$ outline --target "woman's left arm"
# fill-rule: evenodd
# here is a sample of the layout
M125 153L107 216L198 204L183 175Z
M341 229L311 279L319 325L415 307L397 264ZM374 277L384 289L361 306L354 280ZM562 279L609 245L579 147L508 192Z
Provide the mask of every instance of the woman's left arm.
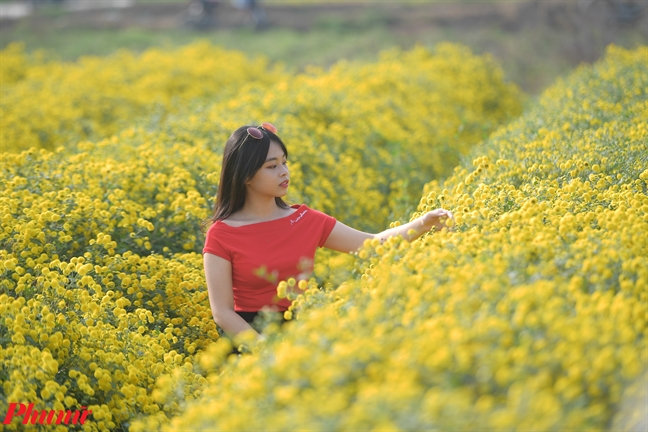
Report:
M365 240L377 238L382 243L390 237L400 235L405 239L409 241L413 241L434 227L438 230L448 227L445 223L447 219L453 219L452 213L444 209L437 209L427 213L412 221L406 224L388 229L377 234L366 233L352 228L338 221L337 222L323 246L324 247L341 252L351 253L356 251L361 248ZM407 234L409 230L415 230L411 235Z

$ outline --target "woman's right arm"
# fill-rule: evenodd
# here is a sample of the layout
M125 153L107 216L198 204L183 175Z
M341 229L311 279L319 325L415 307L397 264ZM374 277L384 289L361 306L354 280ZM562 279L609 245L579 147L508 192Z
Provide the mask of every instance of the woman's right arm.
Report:
M211 310L214 319L217 325L231 338L244 331L251 330L258 335L258 333L239 315L234 310L232 276L232 270L230 262L216 255L208 253L204 253L204 267Z

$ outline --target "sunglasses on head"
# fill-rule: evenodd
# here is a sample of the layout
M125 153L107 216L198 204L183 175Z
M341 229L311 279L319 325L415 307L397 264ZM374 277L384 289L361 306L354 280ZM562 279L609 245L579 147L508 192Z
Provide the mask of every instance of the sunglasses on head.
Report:
M276 135L278 129L270 123L264 121L260 126L254 127L247 127L247 134L253 138L259 140L263 138L263 132L259 129L263 129L269 131Z

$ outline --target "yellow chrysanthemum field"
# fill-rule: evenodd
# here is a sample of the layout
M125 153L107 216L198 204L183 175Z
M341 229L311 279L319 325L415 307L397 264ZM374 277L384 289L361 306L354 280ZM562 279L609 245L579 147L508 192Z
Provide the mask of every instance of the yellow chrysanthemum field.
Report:
M313 68L295 76L266 62L200 43L174 51L85 59L69 65L25 54L15 44L1 52L2 176L0 180L0 348L1 413L13 402L35 402L35 410L87 407L94 412L83 430L582 430L637 430L646 425L648 242L648 47L628 50L611 45L598 63L581 66L528 104L490 56L477 56L461 45L439 44L434 50L387 51L373 64L340 63L328 70ZM412 243L395 236L383 244L368 242L355 256L319 251L315 271L303 296L290 293L295 280L281 281L277 291L294 299L286 326L266 325L266 340L250 346L251 353L235 356L212 319L202 266L200 222L209 216L219 177L220 157L227 135L242 123L274 122L288 147L293 186L288 201L307 203L358 229L376 232L441 206L455 213L455 231L430 232ZM205 53L217 57L208 73L200 68ZM4 430L23 430L17 419Z

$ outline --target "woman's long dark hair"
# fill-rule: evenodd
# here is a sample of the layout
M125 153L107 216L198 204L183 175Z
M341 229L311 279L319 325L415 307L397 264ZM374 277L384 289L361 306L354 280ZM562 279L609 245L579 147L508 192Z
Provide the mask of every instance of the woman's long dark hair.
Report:
M256 126L246 125L238 128L229 138L225 146L220 181L218 186L217 197L213 216L201 222L201 233L205 233L208 226L219 220L224 219L242 208L245 202L246 194L245 182L249 181L264 164L267 156L271 141L280 145L287 158L288 152L284 144L278 136L267 130L259 128L264 136L259 141L248 135L247 128ZM290 207L281 197L275 197L276 204L280 207L286 209Z

